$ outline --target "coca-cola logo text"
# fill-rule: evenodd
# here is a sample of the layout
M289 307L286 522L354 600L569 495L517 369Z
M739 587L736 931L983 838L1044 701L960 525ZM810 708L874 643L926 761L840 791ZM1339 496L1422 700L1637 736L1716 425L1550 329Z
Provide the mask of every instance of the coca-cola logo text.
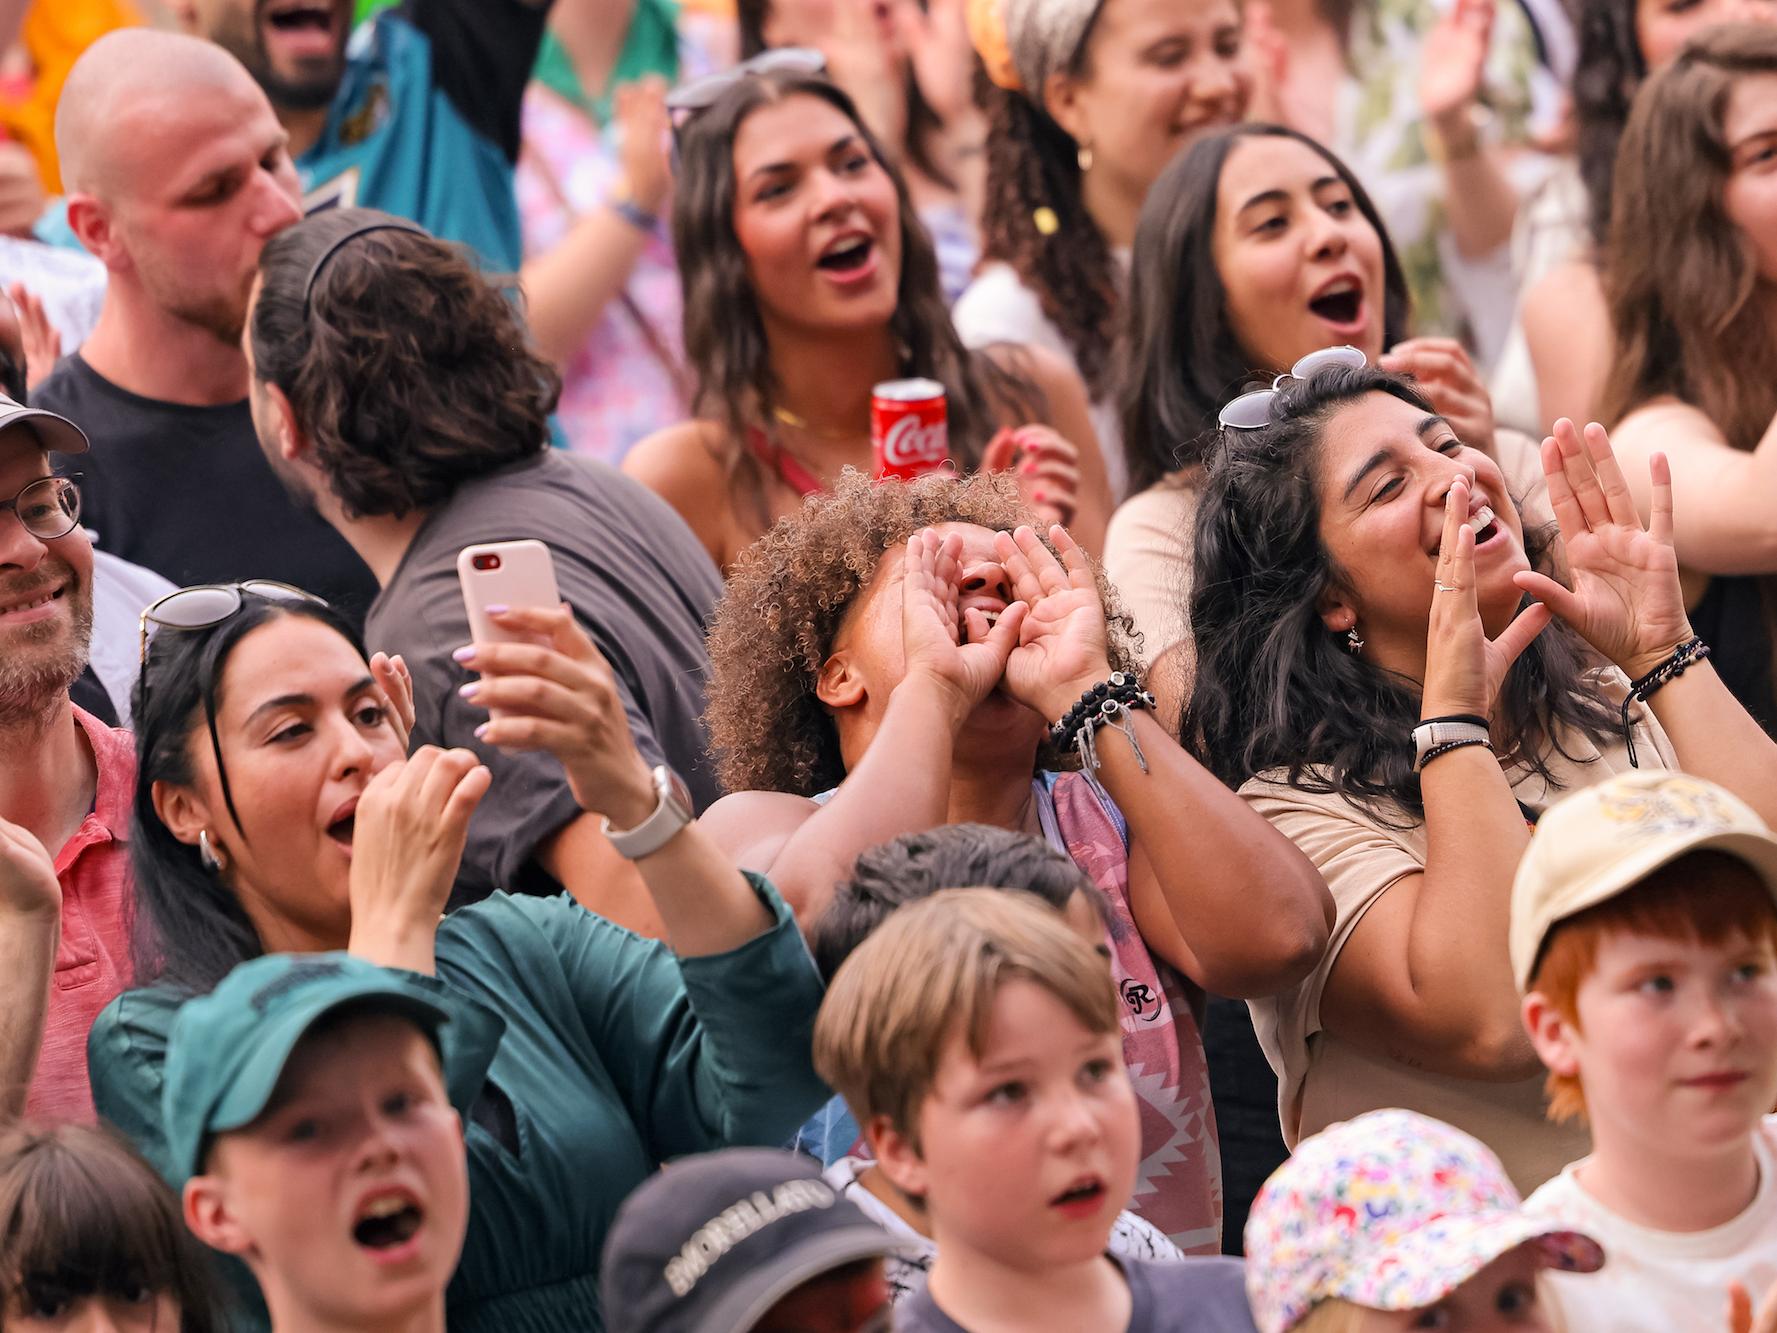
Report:
M924 425L918 414L910 412L894 422L884 434L881 448L883 463L898 467L923 464L936 465L945 459L948 450L947 425L943 420Z

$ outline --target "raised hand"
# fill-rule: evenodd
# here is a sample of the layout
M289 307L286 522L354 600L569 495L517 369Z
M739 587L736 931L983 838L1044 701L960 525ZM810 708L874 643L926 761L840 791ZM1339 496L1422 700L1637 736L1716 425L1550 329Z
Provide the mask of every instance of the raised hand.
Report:
M965 616L960 612L961 538L924 529L909 538L903 562L902 581L903 646L906 678L923 677L936 681L954 694L958 723L1000 683L1029 608L1022 599L1009 605L991 626L982 612L972 607Z
M1088 559L1064 529L1056 525L1049 530L1060 559L1044 545L1032 528L1022 525L1013 534L997 533L996 551L1013 583L1015 595L1030 606L1019 633L1018 645L1007 660L1005 679L1009 693L1053 723L1088 689L1110 675L1107 626L1103 604Z
M1573 585L1571 590L1540 572L1517 573L1515 582L1568 623L1602 655L1634 679L1646 673L1692 636L1680 585L1672 532L1673 502L1670 467L1663 453L1650 458L1652 489L1651 522L1644 528L1603 426L1588 424L1583 440L1570 420L1562 417L1542 446L1542 462Z
M458 873L470 816L489 787L491 775L470 750L423 746L408 759L387 766L367 783L355 811L349 891L352 912L351 951L383 965L431 971L432 937Z
M407 747L416 718L412 677L402 657L378 651L371 656L369 664L374 681L382 693L391 723L397 732L403 751Z
M1241 46L1252 78L1252 89L1248 105L1248 119L1293 124L1283 91L1289 86L1289 50L1287 41L1277 24L1268 0L1253 0L1245 6Z
M1457 0L1426 34L1422 47L1418 88L1423 116L1442 134L1451 129L1462 130L1459 119L1466 117L1480 96L1494 19L1494 0Z
M1490 396L1466 350L1453 338L1422 337L1405 340L1384 354L1378 361L1378 368L1411 376L1464 444L1495 457L1495 419Z
M931 0L923 7L918 0L892 0L895 25L910 60L918 86L928 105L944 123L970 109L974 52L967 26L965 0Z
M671 190L670 141L670 117L665 105L666 83L659 75L649 75L638 81L621 85L615 92L612 105L613 118L620 131L620 167L631 200L647 212L659 215Z
M1738 1282L1729 1283L1726 1322L1728 1333L1777 1333L1777 1285L1766 1291L1756 1311L1750 1293L1744 1285Z
M0 914L58 918L62 902L61 889L55 873L53 858L36 837L23 827L0 818Z
M1014 477L1021 497L1044 525L1068 525L1077 510L1080 479L1078 447L1047 426L1032 424L1015 429L1003 429L995 435L983 452L982 471L1009 471Z
M544 642L475 644L465 663L482 675L460 691L475 706L489 709L493 715L475 733L484 743L512 751L547 750L561 762L573 795L583 810L607 816L617 828L635 827L654 811L657 801L649 766L636 749L614 673L565 603L557 608L515 608L489 613L500 629L533 633Z
M1430 614L1421 716L1427 718L1467 715L1489 717L1509 667L1551 621L1550 610L1538 602L1526 607L1496 639L1488 639L1478 609L1474 563L1474 532L1469 522L1471 490L1466 479L1459 477L1446 497L1446 510Z
M26 387L34 391L51 373L62 352L61 335L49 318L43 304L23 283L15 282L8 287L7 292L15 308L19 322L26 362Z
M897 68L883 23L879 19L875 0L837 0L830 6L831 26L825 32L809 34L808 42L825 53L829 77L851 96L865 122L891 155L899 155L906 133L907 108L902 70Z

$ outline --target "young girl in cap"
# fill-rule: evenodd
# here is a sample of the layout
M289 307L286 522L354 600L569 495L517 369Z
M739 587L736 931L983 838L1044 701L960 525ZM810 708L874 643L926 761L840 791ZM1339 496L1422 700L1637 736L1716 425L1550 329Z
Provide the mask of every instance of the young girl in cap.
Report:
M1371 1112L1305 1139L1258 1193L1245 1230L1246 1286L1259 1333L1388 1333L1392 1330L1458 1327L1466 1333L1554 1333L1550 1315L1539 1303L1536 1276L1544 1268L1594 1273L1605 1260L1600 1246L1583 1234L1554 1228L1527 1215L1497 1156L1465 1132L1413 1112L1391 1109Z

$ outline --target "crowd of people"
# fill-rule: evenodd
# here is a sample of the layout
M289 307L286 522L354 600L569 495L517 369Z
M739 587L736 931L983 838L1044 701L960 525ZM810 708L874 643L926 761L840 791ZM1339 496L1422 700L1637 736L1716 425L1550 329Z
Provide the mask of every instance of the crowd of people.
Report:
M70 1333L1388 1333L1777 1333L1777 5L1749 0L0 0L0 1329ZM930 412L937 396L916 463L896 452L889 411Z

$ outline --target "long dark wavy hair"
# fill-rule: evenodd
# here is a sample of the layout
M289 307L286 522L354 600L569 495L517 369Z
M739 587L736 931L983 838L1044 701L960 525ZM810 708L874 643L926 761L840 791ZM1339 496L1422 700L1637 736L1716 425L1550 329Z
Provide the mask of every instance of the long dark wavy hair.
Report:
M546 450L561 383L556 371L532 350L518 308L456 247L410 228L375 230L352 239L329 258L309 289L310 274L321 255L359 226L400 220L372 209L331 209L311 216L266 241L259 263L261 283L249 330L256 376L287 395L334 493L349 516L404 514L442 504L464 483Z
M1288 367L1259 367L1234 333L1224 285L1213 253L1221 176L1228 158L1240 141L1253 138L1287 138L1302 143L1321 156L1348 189L1357 208L1379 236L1384 264L1384 340L1390 346L1406 336L1411 302L1406 280L1382 219L1362 185L1339 158L1310 137L1276 124L1248 123L1210 134L1173 160L1147 193L1134 244L1128 296L1118 344L1118 399L1123 425L1123 443L1132 493L1152 485L1172 471L1201 463L1216 439L1218 409L1256 374L1274 374Z
M680 161L672 229L683 290L684 338L688 363L696 373L695 411L724 423L731 436L730 469L751 479L763 504L763 477L756 459L739 445L749 427L769 416L780 392L760 311L748 274L747 259L733 228L735 197L733 144L741 124L758 109L801 94L824 100L851 121L870 154L888 174L896 190L902 251L897 307L889 331L899 347L903 374L931 377L946 387L951 454L965 470L976 467L1004 409L1041 416L1041 396L1031 384L962 346L942 294L934 245L915 212L905 180L863 122L849 96L823 75L794 71L770 71L742 79L682 127L679 140Z
M1195 682L1180 724L1184 741L1221 780L1234 788L1258 774L1282 770L1292 788L1338 795L1388 826L1407 827L1423 816L1423 803L1407 737L1420 718L1419 685L1358 658L1321 622L1320 599L1346 581L1321 541L1315 465L1322 431L1337 409L1369 393L1387 393L1429 414L1433 407L1408 380L1370 368L1335 368L1287 385L1276 399L1273 425L1254 432L1230 432L1212 458L1196 521L1195 582L1189 613L1197 654ZM1554 754L1577 758L1567 747L1576 733L1600 745L1620 736L1617 713L1584 679L1597 660L1574 632L1557 620L1538 637L1509 670L1496 708L1510 743L1501 756L1553 783L1549 762ZM1525 535L1532 565L1548 574L1552 530Z
M1578 170L1587 195L1587 223L1594 246L1602 252L1609 232L1618 148L1636 92L1649 72L1636 30L1636 0L1580 0L1578 20L1578 53L1572 87Z
M240 824L217 732L221 682L230 656L245 635L271 620L291 615L315 620L335 630L364 657L364 645L348 622L320 603L274 601L244 593L241 610L213 627L195 630L161 630L151 640L146 664L132 699L132 727L136 735L138 772L134 798L130 852L136 887L132 947L137 984L156 982L190 993L207 993L238 964L265 952L260 937L233 891L201 863L198 849L177 839L156 811L152 795L155 782L187 787L195 781L193 745L211 747L228 815L238 831Z

